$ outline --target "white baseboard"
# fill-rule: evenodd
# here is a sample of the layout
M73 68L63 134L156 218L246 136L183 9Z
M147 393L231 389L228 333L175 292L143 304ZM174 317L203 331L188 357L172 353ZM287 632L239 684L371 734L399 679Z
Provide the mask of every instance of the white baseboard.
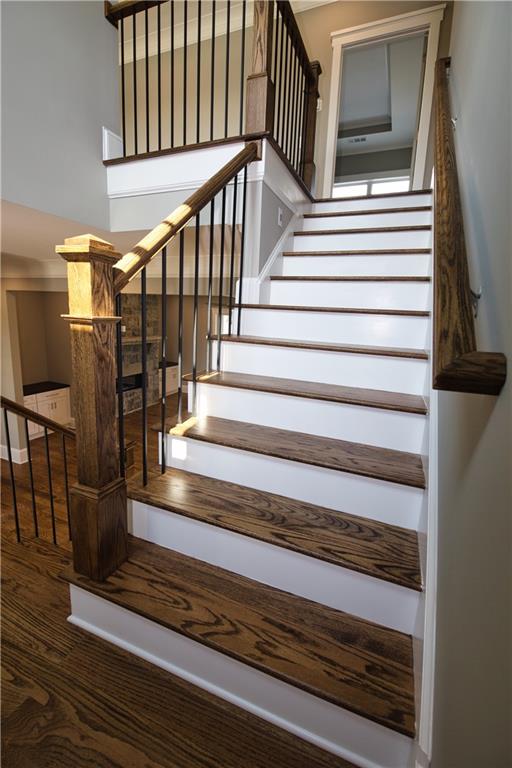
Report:
M28 460L28 453L26 448L20 449L15 448L11 448L12 462L18 464L25 464ZM0 449L0 454L2 459L8 461L8 455L7 446L1 444Z

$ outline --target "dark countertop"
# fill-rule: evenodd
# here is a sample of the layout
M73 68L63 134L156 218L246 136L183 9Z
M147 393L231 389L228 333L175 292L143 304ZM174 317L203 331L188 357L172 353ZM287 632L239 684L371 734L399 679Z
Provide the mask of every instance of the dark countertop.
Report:
M69 385L53 381L41 381L43 382L32 383L34 384L23 385L23 396L29 396L39 394L51 391L65 388L69 388Z

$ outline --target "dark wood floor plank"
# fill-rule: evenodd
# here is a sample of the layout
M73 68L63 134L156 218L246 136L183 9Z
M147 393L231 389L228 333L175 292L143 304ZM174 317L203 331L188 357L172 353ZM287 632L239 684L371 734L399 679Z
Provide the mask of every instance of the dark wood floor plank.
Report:
M394 357L420 359L424 360L428 359L428 353L424 350L418 349L363 345L341 344L337 344L322 342L299 341L299 340L243 335L226 335L221 336L221 340L236 343L252 344L293 348L319 350L333 352L360 354ZM213 335L211 339L217 339Z
M146 486L134 479L129 486L129 498L216 526L343 567L416 590L421 590L421 576L419 564L417 536L415 532L291 499L208 477L173 469L163 475L157 470L151 472Z
M70 625L64 618L70 612L67 584L54 576L68 555L38 542L27 541L22 547L3 537L3 566L18 570L20 585L27 573L31 575L22 600L11 600L3 607L2 700L2 756L4 765L19 768L181 768L267 768L272 764L285 768L356 768L346 761L329 754L141 660ZM55 650L67 647L66 657L47 654L47 648L35 646L29 654L22 639L32 631L35 611L48 626L42 633L53 641ZM32 603L30 611L26 610L28 600ZM10 583L3 591L12 589Z
M146 542L131 539L129 559L105 583L92 582L69 571L65 575L72 583L199 642L307 691L407 735L414 735L414 701L411 638L283 592Z
M186 431L187 438L224 446L329 469L373 478L419 488L425 488L425 481L421 457L416 454L341 440L323 437L294 431L265 427L255 424L208 416L200 420Z
M430 317L430 311L412 310L382 309L366 308L336 307L293 305L263 304L244 304L240 305L236 304L234 308L280 311L294 311L320 313L328 313L376 315L413 317Z
M348 404L424 415L428 412L425 399L418 395L360 388L290 379L234 372L199 373L197 380L208 385L245 389L332 402ZM187 381L194 380L190 374L183 378Z

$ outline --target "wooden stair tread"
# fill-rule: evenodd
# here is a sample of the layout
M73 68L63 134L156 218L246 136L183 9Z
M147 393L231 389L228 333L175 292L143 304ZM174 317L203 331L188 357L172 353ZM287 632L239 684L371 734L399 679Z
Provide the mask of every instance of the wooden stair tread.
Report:
M319 467L419 488L425 488L425 481L421 457L416 454L341 440L232 420L208 416L201 419L184 433L187 438Z
M393 348L381 346L358 345L344 344L335 344L323 342L314 342L276 338L261 337L257 336L235 335L223 334L220 340L230 342L263 345L337 352L344 353L364 354L416 359L424 360L428 359L428 354L425 350L406 348ZM213 341L218 337L212 336Z
M129 558L103 583L91 581L69 569L63 576L69 582L158 624L333 703L409 736L414 736L414 697L412 639L408 636L278 590L150 543L129 537Z
M426 403L423 397L409 394L344 386L235 372L217 372L213 373L200 373L197 378L199 382L213 385L243 389L247 389L265 392L368 407L425 415L427 411ZM192 381L193 377L190 373L182 377L188 381Z
M432 206L415 206L411 207L400 207L376 209L368 209L352 211L335 211L308 213L303 214L303 219L331 218L349 216L357 216L374 215L400 213L405 213L426 212L432 210Z
M350 202L354 200L360 200L365 199L369 200L374 199L402 197L431 194L433 190L430 187L425 189L417 190L412 190L404 192L397 192L372 194L350 197L335 197L315 198L314 203L331 202L343 203L344 202Z
M414 310L390 309L358 308L342 307L309 306L301 305L263 304L246 304L240 305L235 303L234 308L249 309L257 309L310 312L315 312L347 314L365 314L395 316L430 317L430 311Z
M313 276L309 275L292 275L288 276L284 275L273 275L268 278L272 281L315 282L418 282L429 283L432 279L428 276L390 276L386 275L368 276L364 275L336 276L317 275Z
M363 256L374 255L378 256L383 255L400 255L423 254L431 254L431 248L417 248L413 249L383 249L351 250L306 251L286 251L281 254L285 257L335 256Z
M297 500L177 469L170 469L163 475L158 468L150 472L147 486L143 486L139 478L133 478L128 485L128 495L132 499L284 548L339 566L415 590L422 590L417 537L415 532L356 516L323 508Z
M430 225L412 225L408 226L396 226L380 227L358 228L337 229L325 230L302 230L293 232L294 236L328 235L359 234L386 232L422 231L430 231L433 227Z

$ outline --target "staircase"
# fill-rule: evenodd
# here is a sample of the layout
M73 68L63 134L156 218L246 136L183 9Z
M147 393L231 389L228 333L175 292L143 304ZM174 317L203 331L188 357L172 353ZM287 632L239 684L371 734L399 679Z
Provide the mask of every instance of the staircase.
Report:
M414 765L419 681L414 669L413 636L421 640L422 579L417 532L425 527L428 411L431 286L431 194L426 192L315 202L292 237L292 247L281 255L263 291L269 303L241 305L241 336L225 334L221 340L221 371L200 375L196 392L198 417L181 433L167 436L167 474L154 469L145 488L132 483L130 556L103 584L68 571L72 604L71 621L179 675L341 757L339 766L402 768ZM212 339L214 361L218 339Z

